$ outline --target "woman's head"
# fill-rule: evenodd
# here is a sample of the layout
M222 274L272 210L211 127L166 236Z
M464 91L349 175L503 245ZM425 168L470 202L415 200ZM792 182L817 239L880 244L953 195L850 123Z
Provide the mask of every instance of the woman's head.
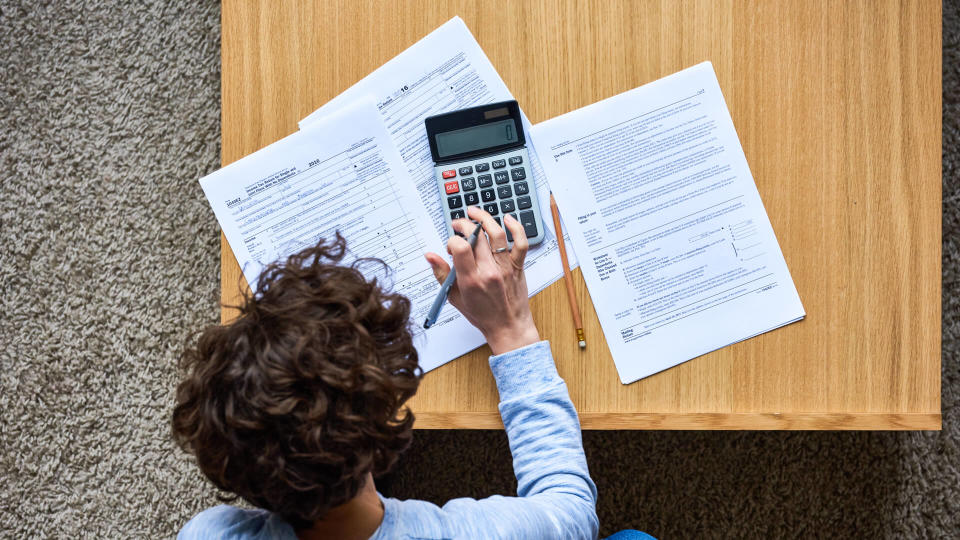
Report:
M419 383L418 359L409 328L410 303L405 297L385 291L376 279L367 280L357 268L374 261L360 260L348 266L339 266L345 255L345 241L338 235L334 242L316 245L262 271L255 295L245 298L238 318L228 325L207 328L181 358L187 376L178 387L173 418L173 434L182 448L194 454L202 471L215 485L260 507L279 513L295 527L302 528L323 517L326 511L355 497L369 473L376 475L388 471L411 442L413 414L402 405L415 393Z

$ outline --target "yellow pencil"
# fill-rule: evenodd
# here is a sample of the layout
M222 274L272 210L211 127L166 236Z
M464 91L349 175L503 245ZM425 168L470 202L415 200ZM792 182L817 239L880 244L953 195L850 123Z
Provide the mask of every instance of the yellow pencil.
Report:
M579 348L584 349L586 344L580 310L576 298L572 278L567 257L558 207L551 191L550 200L550 205L556 232L557 240L561 258L569 303L576 331Z

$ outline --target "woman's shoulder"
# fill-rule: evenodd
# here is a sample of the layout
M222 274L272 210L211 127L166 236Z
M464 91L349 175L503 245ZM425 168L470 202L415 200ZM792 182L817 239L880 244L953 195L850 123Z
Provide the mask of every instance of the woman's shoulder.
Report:
M286 539L296 539L296 534L291 526L278 516L268 511L260 509L251 510L238 508L227 505L220 505L215 507L204 510L191 519L181 530L178 535L178 540L225 539L265 539L269 538Z

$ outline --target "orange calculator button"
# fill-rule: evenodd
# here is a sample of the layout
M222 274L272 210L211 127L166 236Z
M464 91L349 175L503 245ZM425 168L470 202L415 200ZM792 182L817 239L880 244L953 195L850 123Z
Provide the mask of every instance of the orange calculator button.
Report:
M457 181L453 181L444 183L446 194L454 194L459 192L459 186Z
M453 170L442 171L442 178L446 179L455 177L456 176L456 172L457 171Z

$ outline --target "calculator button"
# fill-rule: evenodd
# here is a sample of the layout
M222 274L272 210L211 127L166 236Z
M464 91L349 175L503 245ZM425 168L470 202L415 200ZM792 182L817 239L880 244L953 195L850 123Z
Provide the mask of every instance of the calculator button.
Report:
M525 195L529 193L529 189L526 182L518 182L513 185L517 195Z
M492 161L492 165L494 169L502 168L506 166L506 161L502 159L498 159L500 160L496 160Z
M509 174L505 171L499 171L494 173L495 180L497 184L501 184L505 183L509 181Z
M479 187L483 188L490 187L493 183L491 175L487 174L477 176L477 180L479 184Z
M533 211L528 211L519 213L519 220L523 226L527 237L532 238L539 236Z
M515 204L513 200L504 200L500 202L500 207L503 213L507 213L515 211Z
M469 192L464 194L465 201L466 205L471 206L479 205L479 195L475 192Z
M487 212L492 216L494 216L498 214L498 208L496 204L497 203L488 203L483 206L483 209Z
M465 178L461 179L461 186L464 191L472 191L476 189L476 183L474 178L470 177L471 178Z
M507 241L512 243L513 239L510 230L505 227L504 227L506 233ZM518 216L514 213L513 213L508 214L515 219L516 221ZM503 220L506 220L505 216Z
M462 176L469 175L473 173L473 169L470 165L465 167L460 167L459 170L459 174Z
M456 176L456 172L457 171L453 170L442 171L442 177L443 179L447 179L452 178Z
M491 166L487 163L479 163L477 164L476 165L476 170L478 173L481 172L485 172L489 170Z
M509 157L509 163L511 166L518 165L522 163L522 157L520 156Z
M448 202L448 207L451 209L461 208L462 204L462 199L460 195L456 195L447 198Z
M519 180L523 180L526 178L525 171L524 167L518 167L520 168L511 169L511 173L512 179L516 181Z
M517 205L520 210L524 210L532 207L531 197L527 196L517 197L516 201Z
M513 196L510 186L506 185L507 186L501 186L497 188L497 194L499 199L505 199L509 198Z
M465 218L465 214L463 210L453 210L450 215L452 220Z
M444 184L446 194L451 195L449 194L454 194L459 192L459 185L457 181L451 181Z
M495 193L493 189L489 189L481 191L481 197L484 202L490 202L495 200Z

